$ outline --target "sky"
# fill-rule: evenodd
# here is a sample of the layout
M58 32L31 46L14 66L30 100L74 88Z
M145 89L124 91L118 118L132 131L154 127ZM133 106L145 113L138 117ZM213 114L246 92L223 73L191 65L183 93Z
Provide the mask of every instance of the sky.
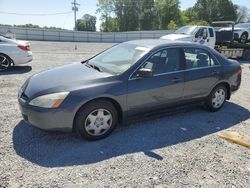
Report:
M72 7L71 2L74 0L44 0L40 1L36 0L0 0L0 24L17 25L26 24L30 23L42 26L53 26L72 30L74 26L74 15L72 11ZM101 22L99 19L100 15L96 13L96 8L97 0L76 0L80 5L79 10L77 13L77 18L81 18L86 13L97 16L97 30ZM197 0L180 0L181 3L179 7L183 10L194 5ZM250 9L250 0L233 0L233 3L240 5L244 5ZM37 14L51 14L53 13L64 13L66 14L53 15L49 15L37 16ZM10 13L25 14L36 14L34 15L23 15L9 14L5 14L6 12Z

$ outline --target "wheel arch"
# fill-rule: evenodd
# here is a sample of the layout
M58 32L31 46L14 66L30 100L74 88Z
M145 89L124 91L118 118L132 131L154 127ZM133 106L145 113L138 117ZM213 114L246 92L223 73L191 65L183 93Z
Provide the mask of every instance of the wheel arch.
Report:
M102 100L103 101L107 101L113 104L116 110L117 110L118 116L118 123L122 123L124 118L123 115L123 113L121 105L114 99L110 97L97 97L99 98L95 98L88 101L80 106L77 110L74 116L73 123L73 130L75 130L75 123L76 117L78 112L88 104L94 101Z

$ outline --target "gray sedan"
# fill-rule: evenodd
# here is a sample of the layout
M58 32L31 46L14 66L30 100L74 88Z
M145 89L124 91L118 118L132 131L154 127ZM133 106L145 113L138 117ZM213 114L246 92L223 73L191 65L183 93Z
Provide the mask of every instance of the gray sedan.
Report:
M232 92L238 90L241 82L241 68L238 62L233 60L228 60L212 49L208 47L192 43L176 42L164 40L137 40L119 44L85 61L64 66L42 72L34 75L26 81L19 91L18 99L22 115L25 121L38 128L49 130L59 130L64 131L75 130L81 137L91 140L95 140L103 138L109 135L118 124L126 123L127 119L139 114L150 112L191 102L202 102L206 105L208 110L214 112L222 108L226 100L229 100Z

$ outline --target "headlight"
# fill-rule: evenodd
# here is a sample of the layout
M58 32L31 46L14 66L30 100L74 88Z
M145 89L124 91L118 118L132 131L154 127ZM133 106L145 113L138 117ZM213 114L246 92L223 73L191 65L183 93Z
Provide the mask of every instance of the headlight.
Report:
M40 107L47 108L55 108L59 107L61 103L62 103L69 93L70 92L59 92L61 93L56 93L40 96L34 99L29 102L29 105Z

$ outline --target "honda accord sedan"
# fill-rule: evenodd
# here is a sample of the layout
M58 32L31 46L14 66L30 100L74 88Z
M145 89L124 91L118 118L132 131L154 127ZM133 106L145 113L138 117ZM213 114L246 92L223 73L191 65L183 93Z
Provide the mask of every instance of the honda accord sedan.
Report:
M42 72L34 75L26 81L19 91L18 99L22 115L25 121L36 127L47 130L58 130L65 131L74 130L82 137L89 140L95 140L103 138L109 135L118 124L124 124L130 118L141 113L150 112L188 103L193 102L203 102L211 112L215 112L222 108L226 100L229 100L232 92L238 90L241 82L241 67L237 61L226 59L214 50L206 46L185 42L178 42L159 39L155 40L138 40L126 42L116 45L85 61L71 64Z

